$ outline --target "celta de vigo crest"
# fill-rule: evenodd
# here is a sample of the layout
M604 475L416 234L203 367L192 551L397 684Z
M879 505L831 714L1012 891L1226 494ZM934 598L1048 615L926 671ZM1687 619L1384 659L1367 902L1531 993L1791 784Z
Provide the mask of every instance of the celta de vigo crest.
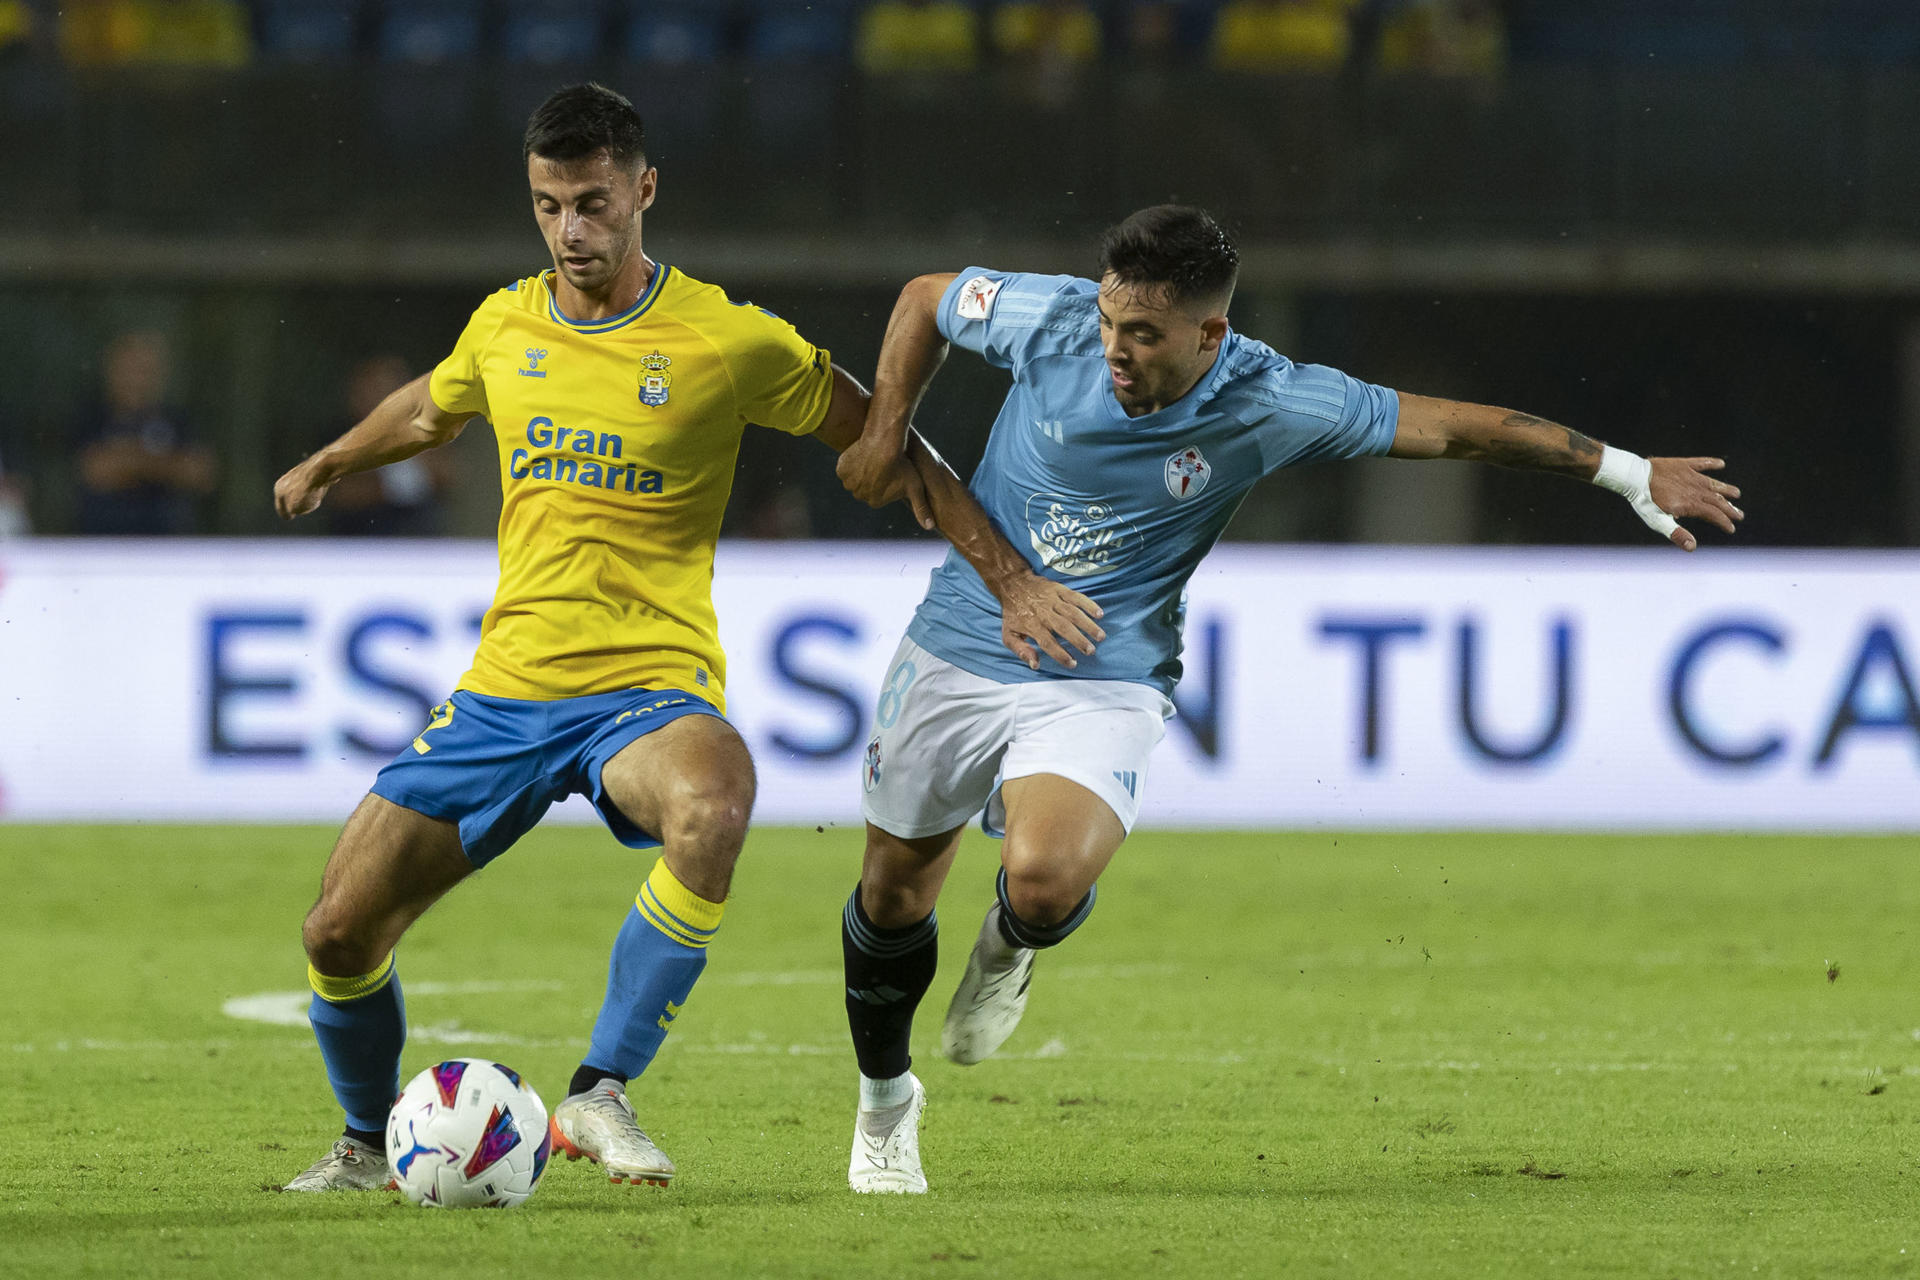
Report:
M1164 464L1164 477L1167 489L1176 500L1185 500L1196 496L1207 486L1213 469L1197 447L1190 446L1170 456Z
M650 407L657 407L668 402L672 376L665 371L672 361L658 350L640 359L639 399L641 403Z

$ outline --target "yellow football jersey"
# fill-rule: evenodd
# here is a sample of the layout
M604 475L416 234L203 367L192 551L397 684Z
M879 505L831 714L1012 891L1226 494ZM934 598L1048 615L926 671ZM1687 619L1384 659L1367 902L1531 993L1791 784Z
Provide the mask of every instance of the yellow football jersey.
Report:
M499 531L500 578L472 667L458 687L491 696L546 700L641 687L674 687L702 695L723 710L725 668L711 596L713 555L745 425L755 423L798 435L817 429L832 397L829 357L772 314L728 299L724 292L658 263L649 286L631 310L606 320L581 323L562 315L551 290L551 272L516 282L480 304L450 355L432 373L429 392L443 411L485 415L496 430L503 497Z

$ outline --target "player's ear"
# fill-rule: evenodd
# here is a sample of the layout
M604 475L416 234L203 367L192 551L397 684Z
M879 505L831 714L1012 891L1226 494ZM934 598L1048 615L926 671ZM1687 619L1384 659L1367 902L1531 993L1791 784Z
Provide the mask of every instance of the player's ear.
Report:
M1202 342L1199 349L1204 353L1216 351L1223 341L1228 329L1228 321L1224 315L1216 315L1201 321Z
M657 193L658 177L657 169L649 166L638 172L636 179L636 212L643 212L651 206Z

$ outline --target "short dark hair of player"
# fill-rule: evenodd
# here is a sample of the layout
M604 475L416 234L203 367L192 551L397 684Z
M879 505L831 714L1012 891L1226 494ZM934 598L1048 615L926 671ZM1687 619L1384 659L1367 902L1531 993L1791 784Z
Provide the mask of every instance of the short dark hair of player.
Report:
M628 98L596 82L565 87L551 94L531 115L524 136L524 158L535 156L562 162L589 157L604 148L614 163L627 170L646 167L645 134L642 118Z
M1167 204L1139 210L1104 233L1101 256L1101 276L1132 287L1165 287L1174 303L1203 300L1224 305L1231 296L1238 275L1239 255L1229 236L1209 213L1195 207Z

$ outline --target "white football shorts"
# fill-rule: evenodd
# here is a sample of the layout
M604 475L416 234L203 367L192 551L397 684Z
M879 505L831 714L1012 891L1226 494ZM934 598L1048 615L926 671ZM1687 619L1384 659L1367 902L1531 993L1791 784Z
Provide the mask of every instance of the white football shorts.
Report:
M1174 707L1159 690L1134 682L1067 678L1002 684L954 666L904 637L885 678L863 766L863 813L868 822L902 839L913 839L958 828L986 808L986 829L998 836L1005 827L999 787L1005 780L1041 774L1059 775L1088 789L1106 802L1129 832L1137 819L1149 758Z

